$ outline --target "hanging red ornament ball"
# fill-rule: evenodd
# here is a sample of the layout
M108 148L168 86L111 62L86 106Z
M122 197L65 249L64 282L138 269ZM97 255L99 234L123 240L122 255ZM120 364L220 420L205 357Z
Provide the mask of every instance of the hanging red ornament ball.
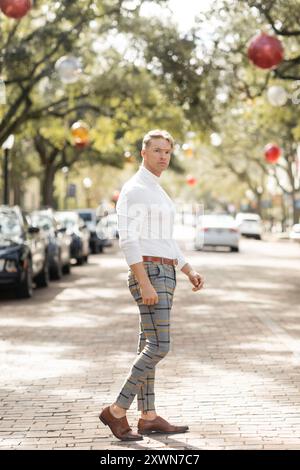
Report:
M117 202L119 198L119 196L120 194L118 190L115 190L113 193L112 197L112 201L115 202Z
M30 9L32 5L31 4L31 0L0 0L0 8L3 13L10 18L19 19L26 15Z
M191 186L195 185L197 181L198 180L194 177L190 175L188 175L186 179L188 185L189 184Z
M276 163L278 160L281 154L281 151L280 147L275 144L270 143L265 146L264 153L266 161L270 163Z
M248 56L251 61L258 67L264 69L268 69L272 68L276 66L283 60L284 56L284 52L282 44L276 37L269 35L265 33L261 33L253 38L250 43L248 49Z

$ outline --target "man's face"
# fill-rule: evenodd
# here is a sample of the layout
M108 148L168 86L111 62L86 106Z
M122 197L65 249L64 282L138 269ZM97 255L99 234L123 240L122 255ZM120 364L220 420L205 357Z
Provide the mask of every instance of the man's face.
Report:
M154 173L155 175L160 176L161 173L168 168L171 156L172 151L172 147L170 142L163 138L152 138L147 147L141 151L141 154L144 159L144 163L145 167Z

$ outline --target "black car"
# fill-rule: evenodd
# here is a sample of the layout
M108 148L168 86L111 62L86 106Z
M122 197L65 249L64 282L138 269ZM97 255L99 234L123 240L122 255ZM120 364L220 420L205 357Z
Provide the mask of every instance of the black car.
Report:
M47 243L45 236L38 227L32 225L29 216L24 214L18 206L11 207L5 206L0 206L0 288L13 287L18 298L28 298L32 296L33 280L39 288L48 286L49 280L48 264Z
M55 216L55 211L48 207L47 209L37 210L31 213L31 217L33 224L39 227L46 232L48 241L49 272L52 279L61 279L62 275L70 273L71 261L71 255L70 251L71 245L71 236L66 233L66 228L59 225L59 223Z
M82 265L84 262L88 262L88 258L90 251L89 245L90 237L90 233L86 226L85 222L79 215L76 211L56 211L56 217L62 226L66 228L66 233L71 235L71 258L76 259L78 265Z

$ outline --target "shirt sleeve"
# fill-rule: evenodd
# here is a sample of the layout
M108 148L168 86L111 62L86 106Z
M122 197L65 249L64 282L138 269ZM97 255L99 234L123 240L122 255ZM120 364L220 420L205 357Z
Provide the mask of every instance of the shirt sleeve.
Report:
M139 195L133 190L129 191L121 191L116 207L118 221L119 245L125 256L126 261L129 266L136 263L143 261L139 240L144 217L143 206L137 202L139 199Z
M180 271L181 269L187 262L181 250L178 245L177 241L174 238L173 241L176 255L176 257L178 260L178 264L177 266Z

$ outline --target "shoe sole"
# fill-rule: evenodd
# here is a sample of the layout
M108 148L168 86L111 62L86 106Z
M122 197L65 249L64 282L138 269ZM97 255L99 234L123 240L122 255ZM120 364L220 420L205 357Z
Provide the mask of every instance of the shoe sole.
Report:
M157 431L152 430L148 431L142 431L138 430L138 433L142 435L157 434L176 434L188 432L190 430L186 429L188 430L180 431Z
M119 439L123 441L134 441L143 440L143 437L130 438L126 437L123 438L115 435L112 430L111 430L114 435L117 439ZM100 414L99 417L100 421L106 426L108 426L110 427L108 423L106 421L104 417Z

